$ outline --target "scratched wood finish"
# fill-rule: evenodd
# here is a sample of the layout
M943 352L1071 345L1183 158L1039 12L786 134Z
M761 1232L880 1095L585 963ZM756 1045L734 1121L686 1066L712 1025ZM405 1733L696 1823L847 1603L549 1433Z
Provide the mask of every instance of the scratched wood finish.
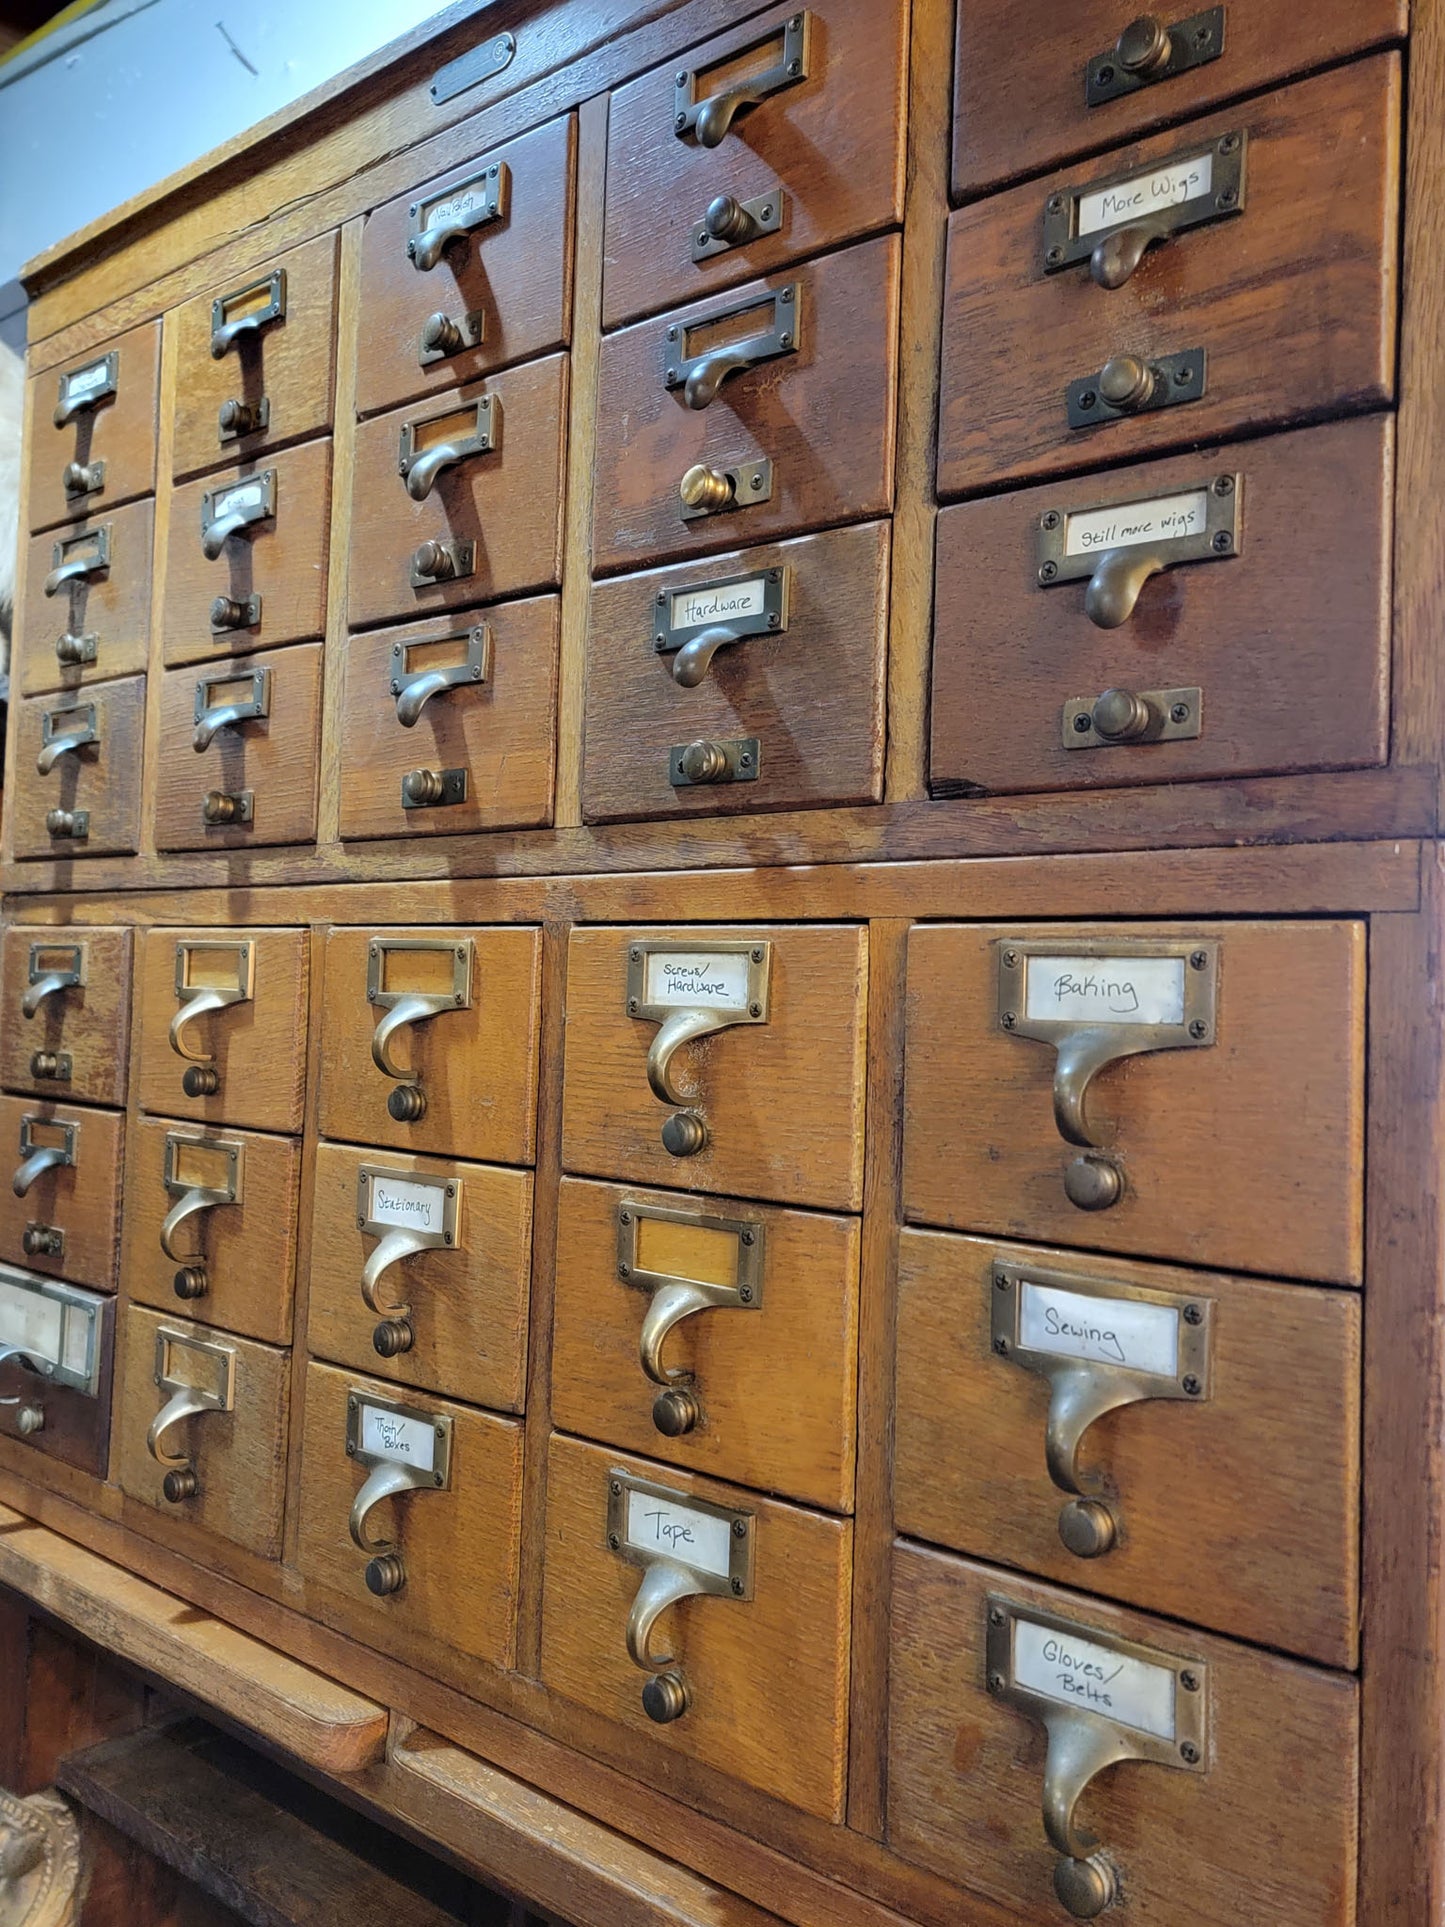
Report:
M72 694L58 692L26 698L14 706L17 767L10 798L15 856L20 859L52 857L65 863L89 855L132 854L138 849L140 832L143 718L147 678L137 676L93 685ZM36 763L44 748L43 718L54 715L59 736L73 723L84 726L86 718L78 712L93 708L94 741L61 755L46 774L40 774ZM81 837L49 821L51 812L88 813L87 833Z
M739 113L719 146L711 149L674 129L676 58L616 91L609 110L604 327L766 274L813 253L902 222L909 10L903 0L828 0L809 9L810 48L808 73ZM783 28L796 9L781 5L686 55L698 100L774 67L782 56ZM721 194L747 204L774 192L786 197L778 231L693 261L692 247L710 203Z
M67 1100L120 1107L126 1101L129 1058L133 931L124 926L57 932L53 942L44 931L11 927L0 934L0 1086L34 1096L62 1096ZM41 981L49 970L71 971L77 945L86 981L46 994L31 1018L24 1015L21 1003L32 983L32 967ZM36 1075L35 1056L70 1057L68 1079Z
M160 321L150 321L70 357L30 382L31 444L28 459L27 512L31 531L80 517L96 515L155 489L156 469ZM85 371L111 353L117 354L115 393L92 408L82 408L58 427L54 420L67 374ZM105 467L98 488L70 494L63 483L69 465L91 466L103 460Z
M44 1483L46 1463L56 1462L100 1480L106 1476L111 1423L116 1299L107 1296L98 1302L95 1325L98 1363L97 1390L92 1396L74 1387L38 1383L33 1373L15 1360L0 1369L0 1437L32 1451L40 1461L33 1474ZM43 1423L38 1431L21 1431L21 1414L37 1405L43 1413Z
M1401 80L1398 54L1390 53L1329 73L965 208L950 220L939 427L938 491L950 496L1092 462L1118 461L1326 412L1344 412L1389 402L1394 394ZM1175 236L1152 248L1122 289L1095 286L1087 262L1046 273L1041 223L1048 199L1194 157L1224 135L1247 135L1243 212ZM1147 359L1194 349L1206 351L1203 398L1078 430L1069 429L1064 395L1070 381L1096 375L1110 357L1127 352Z
M175 328L178 372L173 435L173 473L178 477L250 460L288 443L328 432L332 424L336 341L337 237L333 232L239 274L228 272L179 308L168 323ZM221 357L213 355L214 301L224 299L228 319L261 309L269 297L268 278L277 271L285 275L284 313L254 330L237 334ZM223 405L236 400L253 409L265 400L268 424L246 435L222 438L219 417Z
M892 509L900 251L896 237L882 237L618 332L604 340L600 357L592 558L598 574L775 539L832 523L886 514ZM681 386L670 392L664 382L669 329L679 329L681 338L742 303L756 303L757 321L736 324L746 334L774 327L774 292L796 286L801 319L796 349L730 376L705 408L688 406ZM689 521L682 520L678 484L694 464L723 468L764 459L773 462L771 498Z
M121 1269L130 1298L168 1313L199 1316L230 1331L276 1345L290 1344L302 1151L295 1139L230 1129L220 1130L143 1116L134 1121L128 1137ZM181 1225L172 1241L182 1260L169 1258L159 1242L163 1220L182 1195L164 1184L167 1137L179 1139L177 1176L187 1185L227 1185L226 1148L239 1147L239 1195L234 1203L216 1203ZM182 1267L202 1272L205 1290L198 1298L183 1303L175 1285Z
M1364 995L1363 927L1355 922L920 926L910 934L903 1205L911 1222L1343 1284L1360 1283L1362 1258ZM1078 1152L1057 1130L1051 1109L1056 1053L1047 1043L1009 1035L998 1016L998 947L1011 939L1045 941L1062 953L1149 936L1219 941L1217 1028L1213 1044L1128 1057L1100 1071L1089 1094L1087 1120L1104 1155L1123 1173L1123 1193L1111 1207L1088 1213L1065 1195L1063 1175Z
M668 1756L680 1751L825 1820L840 1820L845 1774L852 1524L558 1435L551 1440L548 1462L542 1676L550 1690L649 1738L655 1751L650 1777L666 1782ZM691 1497L747 1517L755 1540L753 1597L692 1597L668 1609L653 1635L654 1649L676 1655L692 1699L683 1717L663 1726L650 1722L640 1702L644 1675L628 1658L624 1632L642 1573L607 1547L609 1477L618 1472L669 1488L685 1506Z
M17 641L20 692L27 695L54 689L72 689L88 683L143 671L147 667L150 626L154 504L148 499L31 539L25 573L26 592ZM74 578L47 594L48 576L72 554L83 554L102 530L109 547L109 566L93 575ZM57 647L61 637L95 638L94 660L76 663L61 660Z
M587 821L747 813L881 800L885 741L884 693L890 550L890 525L875 523L594 585L589 612L583 810ZM667 629L666 599L687 588L779 570L787 572L789 605L786 629L720 648L699 686L685 689L674 678L675 653L658 653L653 638ZM755 782L670 787L670 750L698 739L721 740L757 737L760 767Z
M1334 1667L1358 1664L1361 1305L1355 1295L907 1230L900 1241L895 1488L896 1524L905 1533ZM996 1264L1023 1280L1047 1271L1050 1287L1106 1293L1120 1285L1171 1294L1176 1312L1207 1305L1212 1323L1207 1398L1146 1400L1104 1416L1085 1432L1078 1459L1087 1489L1107 1499L1118 1521L1118 1541L1105 1555L1085 1562L1063 1548L1057 1522L1068 1495L1051 1485L1043 1452L1051 1393L1048 1379L996 1353L991 1336ZM1095 1328L1111 1329L1108 1297L1089 1298ZM1089 1354L1128 1352L1117 1339Z
M115 1289L120 1233L121 1188L125 1119L118 1113L14 1096L0 1096L0 1145L15 1174L14 1182L0 1187L0 1258L27 1269L104 1290ZM19 1175L28 1159L22 1156L21 1138L28 1124L33 1151L65 1145L65 1126L73 1133L73 1162L48 1168L27 1181ZM58 1253L26 1251L24 1240L28 1225L61 1231L64 1248Z
M1095 1834L1120 1873L1128 1917L1146 1927L1232 1927L1256 1919L1285 1927L1351 1927L1355 1920L1358 1683L1353 1680L991 1568L900 1543L894 1557L889 1839L897 1852L1011 1909L1026 1927L1054 1927L1063 1916L1053 1890L1054 1851L1043 1834L1041 1807L1046 1746L1042 1726L991 1696L985 1688L986 1602L990 1596L1073 1621L1081 1629L1152 1646L1171 1661L1198 1661L1208 1668L1208 1770L1198 1773L1143 1763L1117 1766L1092 1782L1080 1801L1079 1823Z
M931 778L934 792L1054 790L1360 766L1385 762L1389 747L1390 594L1394 448L1391 418L1376 416L950 506L939 517L931 724ZM1088 578L1044 586L1039 580L1040 518L1196 490L1239 477L1239 550L1222 561L1172 567L1145 583L1129 622L1115 629L1097 628L1084 611ZM1201 732L1194 740L1129 742L1081 750L1063 746L1063 704L1117 687L1138 690L1201 689Z

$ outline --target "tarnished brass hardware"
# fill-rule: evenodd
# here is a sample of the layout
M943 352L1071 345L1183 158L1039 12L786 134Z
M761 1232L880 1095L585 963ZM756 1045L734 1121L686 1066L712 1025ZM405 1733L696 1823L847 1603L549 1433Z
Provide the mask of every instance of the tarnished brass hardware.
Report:
M32 1222L27 1224L22 1236L22 1249L28 1257L62 1257L64 1250L64 1232L62 1228Z
M1037 580L1043 588L1088 578L1084 613L1099 628L1114 629L1130 620L1144 585L1156 573L1182 564L1226 560L1242 552L1244 475L1227 471L1164 494L1067 509L1047 508L1038 519Z
M200 516L202 550L207 559L214 561L220 558L230 537L261 521L275 518L277 506L276 473L269 468L258 476L222 489L206 491L202 496Z
M222 403L218 411L218 440L223 443L264 431L268 428L270 419L269 398L262 396L255 403L238 398L230 398Z
M21 1436L30 1437L44 1429L45 1418L43 1406L33 1404L27 1404L19 1407L16 1416L16 1427Z
M1114 1513L1107 1502L1095 1498L1080 1498L1069 1501L1060 1511L1058 1523L1059 1536L1066 1549L1078 1558L1094 1558L1102 1556L1113 1548L1117 1535L1117 1524Z
M1043 228L1044 272L1058 273L1088 259L1092 278L1100 287L1114 291L1127 283L1151 246L1194 228L1234 217L1244 211L1248 138L1244 130L1234 130L1176 150L1175 155L1144 170L1117 174L1051 194L1045 204Z
M364 1581L368 1589L375 1597L390 1597L403 1589L406 1579L405 1566L402 1557L396 1553L388 1553L370 1559L364 1571Z
M183 1301L194 1301L208 1294L209 1286L207 1270L204 1263L181 1267L175 1272L172 1283L175 1295Z
M36 769L41 776L49 774L61 757L98 745L95 704L71 704L42 713L42 747L37 757Z
M263 665L247 671L228 666L202 675L196 682L192 747L197 754L204 753L221 729L239 727L242 723L270 718L271 671L269 666ZM213 706L211 701L212 691L250 680L250 696L232 698Z
M1202 399L1207 390L1205 352L1201 347L1149 360L1128 353L1111 358L1099 373L1070 381L1065 393L1069 428L1083 428Z
M665 1120L661 1129L661 1142L669 1154L679 1158L697 1155L706 1147L708 1140L708 1129L704 1120L693 1111L679 1111Z
M88 953L85 943L55 943L40 939L29 945L26 989L22 995L21 1008L24 1018L33 1019L46 1001L71 989L85 989L88 978Z
M698 463L686 471L679 486L681 520L688 521L768 502L773 494L773 464L769 458L721 467Z
M694 262L700 262L778 231L783 224L787 196L780 187L742 202L725 193L711 201L702 218L693 230L692 255Z
M377 1323L372 1334L373 1348L379 1356L389 1359L410 1351L414 1344L415 1334L410 1323L402 1319L388 1319Z
M626 1012L633 1018L659 1025L648 1052L647 1075L653 1094L665 1105L684 1107L691 1101L673 1083L673 1059L683 1045L731 1026L768 1022L771 941L711 939L701 932L697 942L639 941L629 947Z
M51 1169L76 1167L80 1124L51 1118L40 1118L31 1112L22 1116L19 1134L19 1153L22 1161L12 1177L12 1189L17 1198L25 1198L36 1180ZM60 1133L60 1142L41 1143L37 1137L37 1127Z
M385 1076L405 1086L415 1087L416 1073L411 1069L395 1065L390 1056L390 1040L403 1028L455 1010L471 1007L475 947L472 939L373 938L368 948L367 1001L385 1013L373 1032L370 1051L376 1068ZM385 981L388 959L418 953L449 956L452 968L451 988L444 992L405 991L386 988Z
M446 581L467 579L475 572L475 543L471 541L430 539L420 544L413 554L410 566L410 582L412 587L419 588Z
M720 578L690 586L658 590L655 599L654 647L659 654L671 654L673 679L682 687L695 688L703 681L718 650L753 637L786 632L789 620L792 572L790 566L775 566L749 575Z
M162 1494L168 1503L179 1504L196 1496L199 1489L197 1475L190 1465L165 1472L162 1481Z
M1123 1196L1124 1184L1121 1170L1108 1159L1091 1155L1082 1155L1071 1160L1065 1171L1063 1180L1066 1197L1079 1209L1091 1212L1111 1208Z
M76 666L95 662L98 654L98 636L92 632L78 635L68 632L55 639L55 652L57 660L62 666Z
M697 99L699 73L692 69L679 71L675 81L674 132L680 139L691 133L702 147L715 148L722 143L737 116L783 90L808 78L811 35L811 13L806 9L790 17L782 27L783 48L776 63L753 74L738 77L715 94ZM759 42L765 47L775 37L776 29L770 29Z
M663 1388L686 1388L694 1382L692 1372L664 1366L663 1351L668 1335L685 1319L704 1310L725 1309L756 1311L762 1308L766 1227L760 1219L721 1216L694 1209L664 1206L626 1195L617 1206L617 1267L619 1279L651 1296L639 1337L639 1358L645 1377ZM638 1262L644 1226L657 1223L683 1226L727 1240L734 1275L731 1282L713 1282L649 1268ZM701 1406L691 1392L692 1416L687 1418L687 1399L666 1402L667 1392L654 1403L653 1416L659 1430L672 1437L691 1429L701 1414Z
M100 359L82 368L60 375L58 397L52 416L54 426L60 429L82 412L92 410L116 394L119 368L119 352L112 351Z
M1126 354L1112 358L1100 372L1099 388L1102 400L1121 413L1140 412L1154 399L1159 378L1158 372L1152 364L1134 355Z
M387 1101L387 1113L396 1122L411 1123L418 1122L425 1116L427 1108L426 1092L416 1084L400 1084L389 1093Z
M643 1708L649 1719L659 1724L667 1724L683 1716L690 1703L690 1692L682 1675L675 1669L649 1676L644 1683L641 1696Z
M88 838L90 814L88 810L78 810L52 809L46 813L45 824L47 834L54 838L66 838L79 841Z
M52 551L52 567L43 584L45 597L54 597L67 583L92 577L109 569L111 562L112 525L107 521L95 528L56 538Z
M517 40L511 32L503 32L473 47L439 70L429 87L429 95L434 105L440 106L462 93L503 72L515 56Z
M49 1081L64 1083L71 1081L73 1067L71 1054L36 1051L30 1059L30 1076L37 1081Z
M200 1017L253 999L255 955L251 939L233 940L179 940L176 945L175 986L178 1007L169 1024L168 1039L171 1050L192 1066L214 1067L215 1052L189 1048L184 1032ZM210 960L224 958L234 959L234 979L221 984L192 983L191 974L198 959ZM205 1091L187 1089L187 1095L210 1094L216 1085Z
M673 1387L657 1394L652 1404L652 1420L657 1431L664 1436L671 1438L683 1436L693 1431L702 1417L702 1406L695 1392L687 1387Z
M88 1397L96 1397L100 1388L101 1348L100 1333L108 1299L104 1295L37 1274L0 1265L0 1367L11 1361L32 1377L65 1387ZM25 1394L0 1399L0 1405L13 1406L24 1403ZM63 1255L63 1244L55 1255Z
M399 642L392 645L388 678L389 693L395 698L397 721L405 728L415 727L428 700L453 688L487 683L491 676L492 639L489 625L484 622L436 641L443 643L465 642L465 654L461 662L412 670L407 667L409 651L419 645Z
M89 464L73 461L65 465L62 474L62 483L65 494L72 497L102 492L104 485L106 466L104 459Z
M1221 4L1166 27L1154 14L1145 14L1127 24L1112 47L1088 60L1085 73L1087 107L1099 106L1148 85L1179 75L1218 58L1224 49L1225 9Z
M1066 750L1102 748L1132 743L1168 742L1198 739L1202 732L1202 691L1196 686L1136 692L1119 689L1106 690L1099 698L1070 698L1064 703L1061 720L1061 742Z
M418 351L418 364L425 368L469 348L479 345L485 339L485 311L473 311L455 319L440 311L427 318L422 328Z
M395 1539L373 1539L367 1531L367 1518L378 1505L408 1493L446 1489L450 1486L452 1419L423 1409L354 1390L347 1399L346 1454L368 1474L354 1497L347 1525L353 1545L372 1561L393 1560L401 1568L401 1548ZM404 1569L388 1589L395 1590L404 1580ZM367 1585L376 1592L368 1569Z
M448 807L465 803L468 795L468 770L464 767L449 767L441 770L419 769L408 772L402 777L401 790L402 807L407 810L434 807Z
M232 347L258 337L262 329L285 317L287 280L285 268L277 268L268 275L214 299L212 305L212 330L209 351L214 359L221 359ZM252 303L244 312L232 314L243 303Z
M205 828L247 825L254 821L254 792L248 789L232 793L216 790L208 791L202 801L200 817Z
M433 269L447 250L458 243L466 243L477 229L506 218L510 194L510 169L505 162L484 161L466 181L447 189L435 199L413 203L409 209L410 227L406 253L416 269L426 272Z
M1118 1895L1117 1877L1111 1864L1104 1855L1095 1855L1084 1861L1063 1857L1056 1861L1053 1878L1056 1896L1067 1912L1079 1919L1093 1919L1113 1904Z
M151 1422L146 1437L147 1452L163 1470L181 1475L176 1481L179 1498L192 1497L196 1489L192 1453L168 1451L165 1436L190 1419L215 1411L229 1412L234 1409L236 1366L235 1347L161 1326L156 1335L154 1379L158 1389L170 1395ZM184 1354L184 1366L178 1364L179 1354Z
M669 753L669 784L675 788L754 781L760 776L761 746L758 737L714 742L705 740L674 746Z
M411 499L419 502L425 500L445 470L473 457L499 451L501 446L502 420L500 396L484 395L474 402L475 424L472 433L419 449L416 445L417 432L429 425L423 421L407 421L400 430L398 469Z
M260 624L262 609L262 598L259 593L239 598L221 595L213 599L210 609L210 627L213 635L243 628L254 628Z
M697 324L675 323L668 327L665 345L665 386L670 390L682 387L687 406L697 411L708 406L717 396L725 379L777 358L797 352L801 340L802 318L801 285L792 282L760 296L751 296L714 311ZM744 339L691 356L688 346L695 330L709 329L731 316L771 310L771 323Z
M244 1194L244 1144L240 1141L172 1131L165 1134L163 1186L174 1202L160 1226L159 1241L162 1252L175 1266L198 1269L204 1277L207 1262L204 1250L188 1251L176 1249L176 1235L182 1225L204 1211L242 1203ZM189 1159L194 1174L196 1161L217 1162L222 1168L214 1173L214 1182L192 1183L182 1173L182 1165ZM192 1296L196 1293L182 1291L179 1276L175 1285L179 1296Z
M215 1095L219 1089L220 1083L219 1072L211 1065L191 1065L182 1075L182 1088L185 1095L193 1099Z
M1154 216L1113 231L1097 242L1090 256L1090 274L1095 284L1108 291L1114 291L1125 285L1139 266L1150 247L1165 240L1177 230L1161 216Z
M421 1251L456 1247L463 1189L461 1180L436 1178L417 1172L367 1164L358 1170L356 1207L357 1225L363 1236L378 1240L366 1259L360 1280L361 1296L367 1308L381 1319L406 1323L412 1316L410 1304L390 1305L379 1302L378 1288L383 1275L390 1267ZM397 1351L410 1349L410 1333L406 1344L393 1347Z

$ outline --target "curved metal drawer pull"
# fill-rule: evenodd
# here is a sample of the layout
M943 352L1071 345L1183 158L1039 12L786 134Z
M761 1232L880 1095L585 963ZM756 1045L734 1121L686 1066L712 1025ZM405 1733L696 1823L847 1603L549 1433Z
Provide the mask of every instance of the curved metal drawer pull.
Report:
M414 992L400 995L385 1013L372 1034L371 1051L374 1064L386 1077L403 1082L411 1081L416 1074L411 1068L394 1064L390 1055L390 1044L397 1032L411 1025L456 1008L453 998L449 994Z
M22 1161L12 1177L12 1189L17 1199L26 1197L34 1182L47 1171L58 1168L73 1168L77 1162L79 1123L54 1118L40 1119L28 1113L21 1118L19 1137L19 1150ZM58 1130L62 1139L60 1144L38 1144L35 1134L37 1123Z
M386 1500L411 1492L442 1490L450 1486L451 1418L354 1390L347 1399L346 1452L353 1463L367 1470L367 1476L355 1496L348 1518L349 1535L357 1549L371 1558L400 1552L397 1539L373 1539L365 1529L369 1513ZM380 1444L367 1445L367 1416L374 1418L383 1437ZM399 1456L424 1440L429 1450L413 1458ZM397 1590L404 1579L400 1579L385 1591ZM389 1427L393 1437L384 1437Z
M385 1012L372 1034L371 1055L376 1068L386 1077L400 1083L413 1083L418 1075L413 1069L396 1065L389 1054L392 1040L401 1029L445 1013L471 1007L474 957L474 940L375 939L368 946L367 1001ZM447 991L392 991L384 988L385 959L410 952L451 955L453 970L452 987Z
M85 988L87 980L87 952L84 944L62 945L41 942L30 944L28 965L28 985L22 996L21 1008L24 1018L33 1019L45 1001L72 988ZM58 952L68 957L68 964L42 970L40 959Z
M59 376L58 400L52 412L52 421L56 428L63 428L80 413L90 411L117 394L120 351L113 350L97 361Z
M675 1088L672 1072L673 1058L683 1045L726 1028L738 1019L730 1012L709 1009L679 1009L668 1013L652 1040L647 1057L647 1077L654 1095L662 1102L684 1107L690 1100Z
M279 268L260 279L213 300L210 351L213 358L221 359L237 342L256 335L272 322L286 317L286 269ZM233 319L228 319L228 309L249 296L263 293L267 297L261 305Z
M658 1655L651 1652L651 1636L657 1621L668 1608L686 1598L707 1595L710 1590L699 1573L665 1558L657 1558L645 1571L630 1610L626 1632L627 1651L632 1662L642 1671L659 1671L676 1663L674 1654Z
M98 746L96 704L90 703L49 710L42 713L42 747L36 759L37 774L48 775L62 756L78 752L84 748Z
M174 1235L183 1223L204 1210L241 1202L243 1196L244 1150L243 1142L168 1132L165 1139L163 1182L167 1194L177 1199L160 1227L159 1242L165 1256L180 1267L205 1266L205 1251L183 1252L174 1249ZM225 1159L227 1176L223 1183L189 1184L179 1173L184 1152Z
M196 1186L185 1191L165 1217L160 1228L159 1241L164 1255L179 1266L192 1266L204 1263L204 1251L186 1253L174 1249L174 1234L186 1220L204 1210L235 1202L234 1193L222 1187Z
M1169 554L1161 548L1142 546L1112 549L1100 557L1085 594L1085 613L1096 626L1106 630L1120 627L1132 617L1141 591L1148 579L1170 567Z
M411 1307L409 1303L397 1306L384 1305L377 1300L377 1288L383 1275L389 1268L415 1253L434 1247L435 1240L423 1232L397 1227L385 1233L368 1256L362 1271L360 1286L362 1298L368 1309L380 1318L401 1321L410 1321Z
M738 114L790 86L808 79L811 13L803 10L783 23L781 55L771 67L740 78L701 102L695 98L697 78L694 70L679 71L675 84L674 132L680 139L692 131L701 146L715 149L726 136ZM769 30L760 43L766 46L776 30Z
M1169 238L1174 229L1170 223L1153 218L1137 221L1103 236L1094 247L1090 256L1090 275L1098 286L1107 290L1116 290L1124 286L1138 267L1150 247Z
M375 1465L357 1493L348 1519L350 1536L357 1549L370 1555L397 1551L397 1541L393 1539L371 1539L364 1530L369 1513L385 1500L407 1492L433 1488L433 1474L423 1472L416 1466L383 1461Z
M163 1449L162 1441L167 1433L190 1417L217 1409L213 1395L203 1388L184 1387L174 1392L152 1421L147 1432L147 1451L157 1464L167 1469L179 1469L190 1464L190 1454L170 1454Z
M155 1366L154 1377L157 1387L171 1394L148 1426L146 1441L148 1454L166 1471L177 1472L190 1466L190 1454L173 1455L163 1448L164 1436L189 1418L213 1411L230 1412L234 1407L236 1354L232 1347L163 1327L156 1332ZM216 1373L215 1386L180 1382L173 1369L172 1351L183 1351L207 1361Z
M277 490L275 469L269 469L256 477L203 493L200 514L202 552L209 561L219 560L229 538L242 529L265 520L274 519L277 512Z
M665 1367L662 1355L667 1336L685 1319L707 1309L758 1310L762 1308L766 1227L760 1219L723 1217L698 1210L671 1207L625 1195L618 1205L618 1274L631 1287L651 1294L639 1337L639 1357L643 1372L654 1383L666 1387L692 1380L692 1372ZM733 1240L733 1282L717 1283L672 1272L657 1272L640 1263L643 1227L658 1223L683 1227L696 1232L723 1236Z
M416 270L427 272L433 270L446 250L456 242L466 240L473 230L505 217L509 199L510 169L505 162L481 162L465 180L426 200L411 205L407 254Z
M184 1034L186 1027L203 1016L245 1000L245 993L238 989L210 986L199 990L176 1010L170 1021L168 1033L170 1049L189 1063L208 1064L214 1061L214 1052L188 1048Z
M41 1378L49 1379L53 1377L56 1369L54 1362L41 1358L21 1345L0 1345L0 1369L10 1362L15 1362ZM15 1406L26 1402L29 1394L23 1392L14 1396L0 1397L0 1406Z
M492 641L489 625L481 623L460 634L435 639L444 643L464 641L466 648L463 660L458 663L427 668L409 673L406 666L409 645L400 642L392 645L388 682L389 692L394 697L397 720L405 728L413 728L418 721L426 704L434 697L452 688L481 686L490 680Z
M675 682L683 688L696 688L705 678L718 649L746 640L744 636L732 628L716 627L705 630L683 646L674 657L672 672Z
M502 412L499 395L488 394L467 405L474 407L474 425L471 434L453 436L425 450L417 450L416 443L417 431L463 411L455 410L427 421L409 421L403 424L400 433L398 469L411 499L418 502L426 500L442 471L474 456L499 451L501 443Z
M55 541L52 552L52 567L44 581L43 594L51 599L68 583L93 576L109 569L111 565L111 524L107 523L76 536L62 536ZM75 553L81 543L92 544L89 549Z
M197 753L204 753L221 729L269 717L271 697L271 668L262 666L250 671L251 694L248 698L235 697L215 707L209 706L212 690L245 680L245 672L221 671L199 678L196 687L192 748Z
M175 984L178 1006L169 1023L168 1039L171 1050L189 1064L206 1065L214 1063L215 1051L195 1051L188 1047L184 1033L191 1023L206 1015L252 999L254 980L254 949L252 941L181 941L176 944ZM193 986L188 980L192 959L200 954L227 953L235 959L235 980L234 984Z
M681 387L686 405L697 411L710 405L728 377L799 350L803 321L800 283L793 282L769 291L761 297L753 295L710 313L697 322L678 324L670 329L665 343L665 386L671 391ZM771 322L746 338L691 356L689 342L698 331L735 316L771 310Z

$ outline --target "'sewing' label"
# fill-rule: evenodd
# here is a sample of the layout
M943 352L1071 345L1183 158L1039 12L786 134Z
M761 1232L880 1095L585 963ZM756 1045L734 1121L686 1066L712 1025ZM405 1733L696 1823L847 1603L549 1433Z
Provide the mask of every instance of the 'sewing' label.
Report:
M1137 1300L1082 1294L1024 1281L1020 1291L1018 1344L1026 1350L1093 1363L1100 1363L1172 1378L1178 1371L1179 1312L1176 1307Z

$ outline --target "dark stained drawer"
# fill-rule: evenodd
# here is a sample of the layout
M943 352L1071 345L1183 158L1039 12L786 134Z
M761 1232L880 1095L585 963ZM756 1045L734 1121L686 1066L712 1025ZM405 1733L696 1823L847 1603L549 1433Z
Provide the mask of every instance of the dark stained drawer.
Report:
M0 1425L0 1438L22 1443L42 1459L53 1459L102 1479L106 1473L110 1428L115 1306L113 1298L0 1263ZM32 1461L24 1471L44 1484L43 1468Z

